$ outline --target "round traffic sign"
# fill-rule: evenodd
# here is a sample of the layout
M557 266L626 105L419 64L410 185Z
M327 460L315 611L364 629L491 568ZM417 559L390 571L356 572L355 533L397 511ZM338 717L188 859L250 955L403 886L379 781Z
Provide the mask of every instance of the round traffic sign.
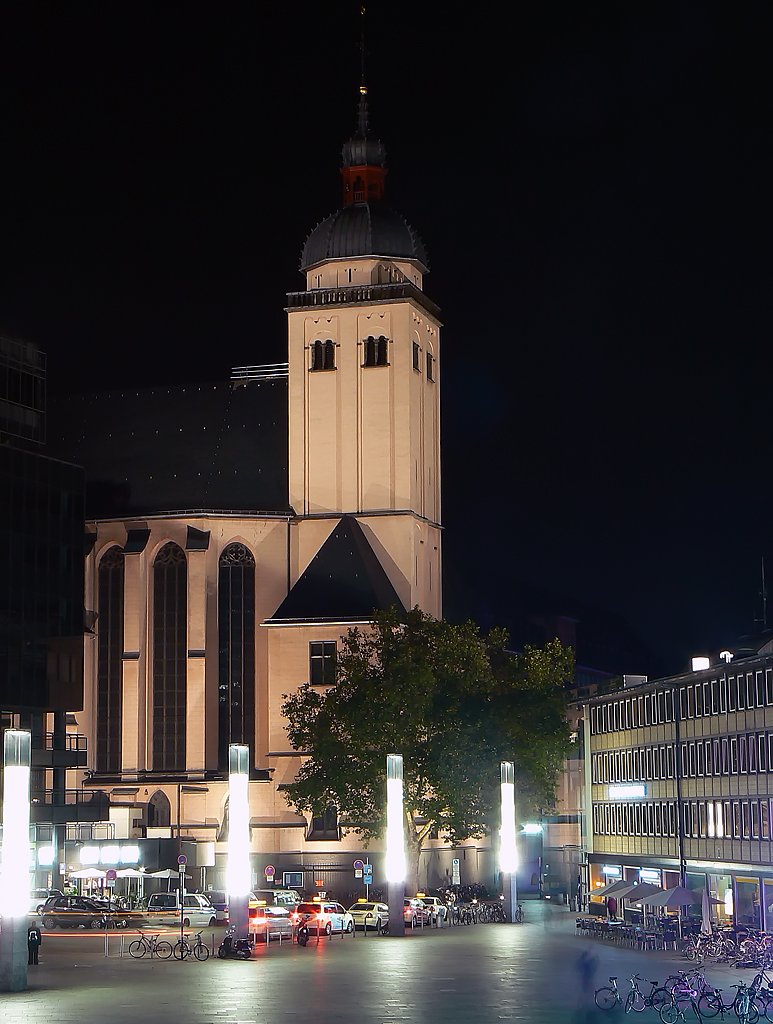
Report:
M267 879L275 877L275 867L272 865L267 865L264 870L265 875Z
M183 866L187 865L187 856L182 854L178 856L177 861L178 865Z
M117 877L117 873L115 869L108 869L106 873L106 881L114 881Z
M362 870L364 866L364 862L360 859L356 859L353 863L354 870Z

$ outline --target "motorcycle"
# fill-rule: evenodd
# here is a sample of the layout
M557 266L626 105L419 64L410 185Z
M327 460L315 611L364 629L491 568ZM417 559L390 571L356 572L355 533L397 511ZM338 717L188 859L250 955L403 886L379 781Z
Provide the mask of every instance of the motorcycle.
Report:
M225 958L250 959L253 951L253 944L250 938L241 937L237 938L231 934L226 934L218 949L218 957Z

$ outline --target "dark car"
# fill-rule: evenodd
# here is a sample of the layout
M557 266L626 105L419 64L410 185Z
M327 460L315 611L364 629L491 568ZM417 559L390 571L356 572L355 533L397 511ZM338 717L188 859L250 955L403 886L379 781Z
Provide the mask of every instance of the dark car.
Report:
M85 897L71 896L56 896L48 899L44 905L41 914L42 922L45 928L52 929L56 927L65 928L74 928L81 927L95 929L104 927L106 919L105 909L95 902Z

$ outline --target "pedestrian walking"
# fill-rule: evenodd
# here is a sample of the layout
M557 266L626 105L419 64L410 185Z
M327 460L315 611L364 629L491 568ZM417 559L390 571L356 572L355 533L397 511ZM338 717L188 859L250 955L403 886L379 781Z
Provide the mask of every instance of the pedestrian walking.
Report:
M32 925L28 930L28 965L37 965L39 962L39 949L42 942L42 935L40 930L37 925Z

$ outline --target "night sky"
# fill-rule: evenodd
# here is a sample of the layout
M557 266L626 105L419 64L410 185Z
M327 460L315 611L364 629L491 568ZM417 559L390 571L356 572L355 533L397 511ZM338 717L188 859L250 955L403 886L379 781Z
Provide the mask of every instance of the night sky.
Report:
M526 616L549 608L592 621L627 624L623 671L678 671L688 656L750 632L759 616L760 559L767 555L773 584L773 460L769 390L771 329L770 222L773 7L766 3L512 4L513 24L503 24L498 5L369 3L368 76L372 125L388 147L388 199L422 234L432 262L425 290L443 309L444 550L448 614L519 627ZM233 1L222 5L21 3L4 7L0 92L2 142L0 330L29 339L48 352L50 388L75 390L225 379L232 365L285 360L285 292L303 287L297 263L306 233L339 205L339 148L354 128L359 68L357 3L263 5Z

